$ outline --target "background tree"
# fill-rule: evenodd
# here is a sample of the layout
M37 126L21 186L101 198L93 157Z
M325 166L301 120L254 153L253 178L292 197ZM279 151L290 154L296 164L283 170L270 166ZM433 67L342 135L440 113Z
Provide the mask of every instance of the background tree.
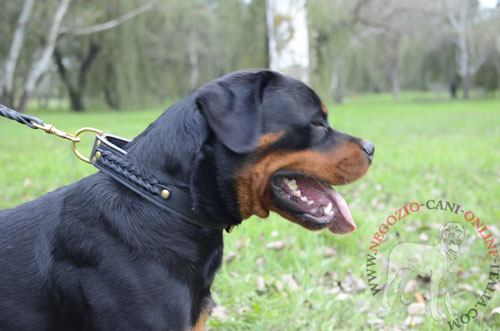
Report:
M30 105L55 106L79 111L89 107L94 108L131 109L157 107L189 94L207 81L237 69L276 67L276 59L285 59L290 53L301 54L299 73L293 74L307 81L327 101L341 102L354 93L391 92L396 99L402 90L425 90L448 91L455 96L462 86L465 96L493 95L500 84L500 57L498 35L500 20L499 7L487 8L480 0L376 0L292 0L288 1L262 0L157 0L152 11L153 1L147 0L46 0L42 2L22 1L2 2L0 13L0 103L26 106L30 98L36 99ZM300 34L305 35L301 43L286 50L292 40ZM273 4L287 7L286 12L273 14ZM293 24L299 17L302 25L298 28Z
M12 40L7 60L5 62L5 68L3 74L3 79L0 80L0 95L1 99L6 99L5 103L9 106L13 106L13 88L14 74L21 50L24 38L26 26L31 15L34 5L34 0L25 0L15 30Z
M307 9L305 5L305 0L267 0L266 11L268 34L270 68L287 73L306 82L309 82L310 71L309 44L309 39L307 23Z

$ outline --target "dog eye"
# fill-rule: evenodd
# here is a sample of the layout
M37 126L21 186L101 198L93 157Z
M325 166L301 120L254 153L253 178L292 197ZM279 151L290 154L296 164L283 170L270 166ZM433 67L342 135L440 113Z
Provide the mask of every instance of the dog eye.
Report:
M311 125L314 129L318 128L322 128L325 132L328 131L328 127L325 124L325 123L318 121L314 121L310 123L312 124Z

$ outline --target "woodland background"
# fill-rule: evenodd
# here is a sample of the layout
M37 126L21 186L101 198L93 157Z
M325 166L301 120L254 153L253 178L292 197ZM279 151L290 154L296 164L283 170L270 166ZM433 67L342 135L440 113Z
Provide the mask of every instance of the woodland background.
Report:
M141 109L166 105L167 101L182 98L208 81L232 71L245 68L269 68L272 50L269 46L271 39L278 39L278 49L300 32L293 25L296 16L304 15L307 23L303 28L309 39L299 47L306 49L308 58L308 82L326 102L343 102L346 96L355 94L390 92L396 100L401 90L449 92L451 96L467 98L472 94L476 97L494 96L500 85L500 9L494 0L308 0L187 0L183 1L167 0L156 1L122 0L97 1L93 0L2 1L0 9L0 102L23 111L31 99L33 107L57 107L83 111L88 108ZM297 9L294 17L273 13L271 3L285 3ZM282 36L274 35L269 27L285 28Z

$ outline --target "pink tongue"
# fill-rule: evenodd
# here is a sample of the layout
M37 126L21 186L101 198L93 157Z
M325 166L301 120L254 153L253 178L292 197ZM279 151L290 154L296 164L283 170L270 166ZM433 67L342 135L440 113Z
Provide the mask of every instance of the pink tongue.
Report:
M338 208L338 212L335 213L333 222L328 228L332 233L341 234L346 234L351 232L355 230L356 226L354 222L348 206L346 202L342 196L336 191L332 188L328 188L328 192L335 202Z
M333 201L333 211L334 209L333 223L328 228L332 233L345 234L355 231L356 227L347 204L343 197L334 189L330 187L326 187L322 185L317 181L311 178L303 177L295 178L297 186L302 190L307 197L314 200L315 204L311 205L311 209L315 206L326 206ZM284 189L288 191L288 188Z

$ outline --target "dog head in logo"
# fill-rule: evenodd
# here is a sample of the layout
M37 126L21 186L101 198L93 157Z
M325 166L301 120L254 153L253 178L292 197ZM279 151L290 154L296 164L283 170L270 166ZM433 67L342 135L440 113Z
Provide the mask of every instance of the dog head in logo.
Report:
M459 252L460 248L467 237L468 236L468 232L467 228L463 225L459 223L453 222L454 223L449 223L441 227L441 235L443 246L443 248L447 254L451 253L452 254L456 254Z

